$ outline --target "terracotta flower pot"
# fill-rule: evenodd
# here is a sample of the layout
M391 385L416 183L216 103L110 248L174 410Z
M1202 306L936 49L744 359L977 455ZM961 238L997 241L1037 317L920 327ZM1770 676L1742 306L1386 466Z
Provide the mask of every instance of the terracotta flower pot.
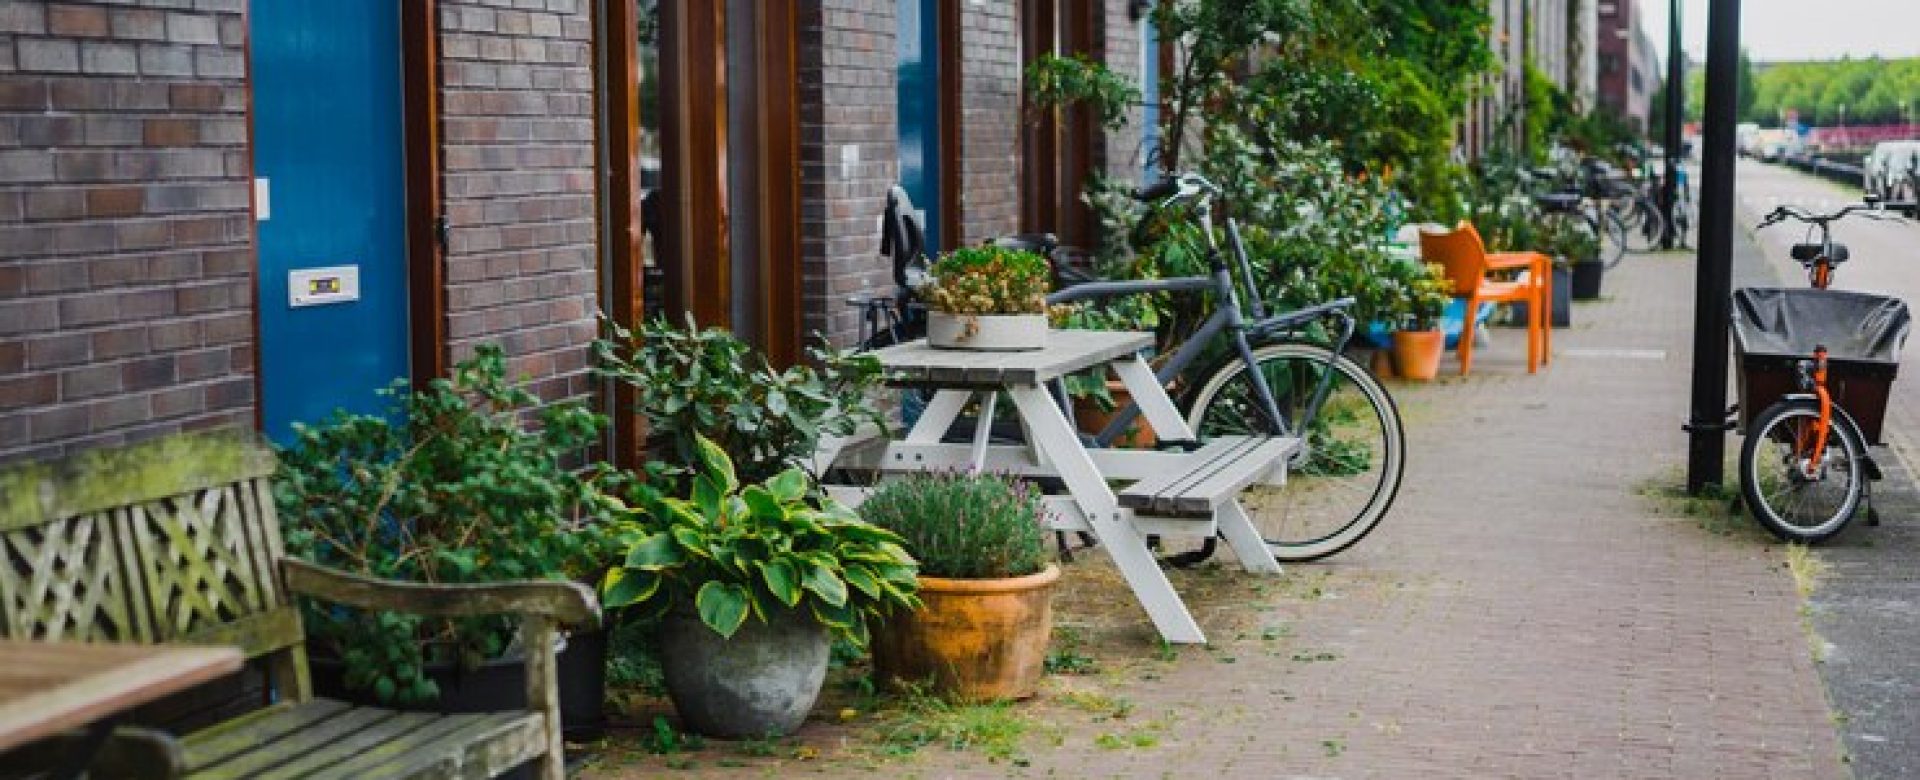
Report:
M1445 342L1443 332L1436 329L1427 331L1395 331L1392 336L1395 362L1398 374L1402 377L1418 381L1429 381L1437 377Z
M1091 397L1076 398L1074 404L1075 419L1082 433L1096 435L1103 431L1119 410L1126 408L1132 401L1130 392L1122 382L1109 381L1106 386L1113 403L1112 410L1103 409L1097 400ZM1152 448L1158 437L1143 416L1137 416L1130 429L1115 440L1114 446L1134 448Z
M912 684L928 684L933 691L962 702L1028 698L1035 694L1043 672L1052 623L1051 594L1061 570L1051 563L1039 573L1008 579L972 580L919 577L921 610L893 614L873 632L871 644L876 670L884 681Z

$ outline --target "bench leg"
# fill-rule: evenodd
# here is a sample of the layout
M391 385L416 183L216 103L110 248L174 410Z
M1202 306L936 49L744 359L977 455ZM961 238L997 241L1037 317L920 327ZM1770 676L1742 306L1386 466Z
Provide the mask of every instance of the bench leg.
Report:
M1222 505L1214 511L1219 532L1233 551L1245 571L1252 573L1269 574L1280 574L1282 569L1269 547L1237 499Z
M972 396L973 392L961 390L941 390L934 395L907 436L906 441L918 443L937 443L941 442Z
M522 634L526 655L526 690L529 709L544 714L544 753L533 762L534 773L541 780L565 780L564 748L557 677L557 660L553 645L555 625L550 618L528 614L522 621Z
M1014 387L1008 392L1034 437L1034 441L1055 468L1087 518L1089 525L1109 554L1166 642L1205 643L1205 637L1148 549L1144 535L1122 520L1117 498L1051 397L1039 387Z

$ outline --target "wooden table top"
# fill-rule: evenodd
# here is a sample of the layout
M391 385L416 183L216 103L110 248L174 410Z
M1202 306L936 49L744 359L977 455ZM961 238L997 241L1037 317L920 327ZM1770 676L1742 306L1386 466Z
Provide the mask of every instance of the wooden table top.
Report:
M1045 349L1020 351L984 351L933 348L923 338L873 352L887 370L892 384L950 387L1000 387L1020 385L1036 385L1075 372L1132 355L1153 345L1153 335L1148 332L1125 331L1049 330Z
M238 670L245 659L235 648L167 645L25 641L0 639L0 752L88 724Z

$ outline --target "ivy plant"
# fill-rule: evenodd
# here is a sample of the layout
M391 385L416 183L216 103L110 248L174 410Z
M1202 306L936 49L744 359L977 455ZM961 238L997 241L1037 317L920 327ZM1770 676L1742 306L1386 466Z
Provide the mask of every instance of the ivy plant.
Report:
M657 496L648 500L627 532L624 563L606 573L601 589L606 608L635 608L653 616L678 608L691 608L705 626L729 639L750 619L764 622L785 611L799 610L830 629L836 638L864 646L868 621L900 608L917 609L917 565L894 533L866 523L850 509L824 496L809 496L807 474L792 468L756 484L743 484L726 450L714 440L696 435L695 446L700 469L687 496Z

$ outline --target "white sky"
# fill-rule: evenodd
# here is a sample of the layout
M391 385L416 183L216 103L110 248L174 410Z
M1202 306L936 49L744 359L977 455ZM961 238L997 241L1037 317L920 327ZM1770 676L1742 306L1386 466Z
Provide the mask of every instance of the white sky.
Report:
M1742 43L1755 61L1836 59L1846 54L1857 58L1876 55L1889 58L1920 56L1920 0L1741 0ZM1693 61L1700 62L1705 58L1706 16L1710 0L1681 0L1683 42ZM1647 33L1664 49L1670 0L1634 0L1644 17Z

